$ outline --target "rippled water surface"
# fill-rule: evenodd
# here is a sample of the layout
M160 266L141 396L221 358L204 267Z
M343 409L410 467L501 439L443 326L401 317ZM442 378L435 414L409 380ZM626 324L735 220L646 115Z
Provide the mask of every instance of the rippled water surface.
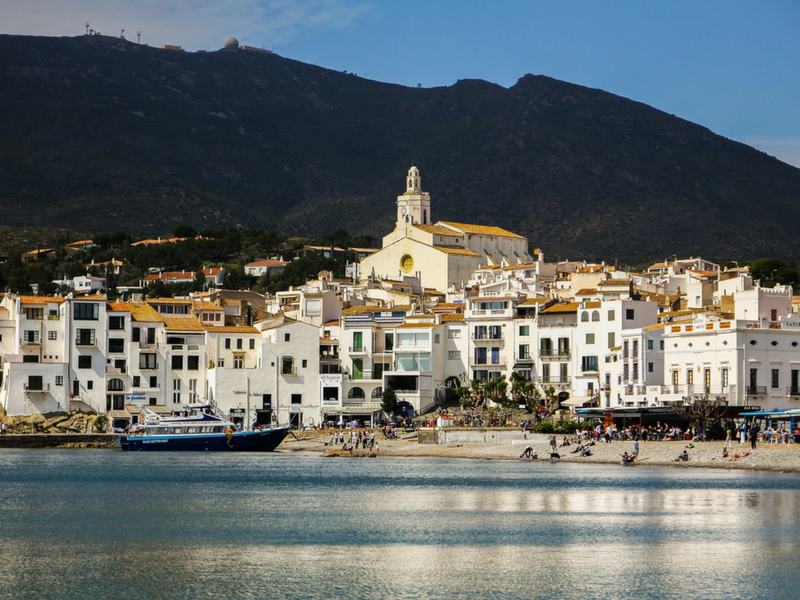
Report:
M0 452L0 599L56 598L189 599L283 598L570 599L795 598L800 567L800 476L692 469L599 467L590 465L398 458L330 459L291 454L170 454L83 450L7 451Z

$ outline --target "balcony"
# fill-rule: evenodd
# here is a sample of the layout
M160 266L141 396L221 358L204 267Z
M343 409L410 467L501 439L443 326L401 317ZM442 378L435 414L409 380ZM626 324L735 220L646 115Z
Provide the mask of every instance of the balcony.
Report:
M749 397L766 396L767 391L766 390L766 386L746 386L746 395Z
M127 366L117 367L106 365L106 374L114 374L118 375L127 373Z
M96 346L96 339L87 337L77 337L75 340L75 346Z
M515 362L520 363L531 363L535 362L533 356L528 353L528 354L519 355L515 355Z
M493 361L491 357L487 357L486 359L474 358L470 360L470 366L480 368L492 368L505 369L506 364L506 360L503 358L498 358Z
M543 385L555 385L562 386L570 384L570 377L553 376L548 377L540 377L539 383Z
M20 339L20 346L25 347L30 347L32 346L39 347L42 345L41 338L36 338L35 340L28 338L29 339L22 338L24 339Z
M45 393L45 394L50 392L50 384L48 383L46 384L32 385L25 383L23 387L24 392L29 393Z
M349 353L352 354L366 354L367 350L366 347L362 346L357 346L359 347L349 347Z
M792 397L800 397L800 386L791 386L787 388L787 396Z
M472 341L502 341L503 337L502 333L498 334L479 333L472 335Z
M539 353L540 358L545 359L545 358L552 359L569 359L571 355L569 348L540 348Z

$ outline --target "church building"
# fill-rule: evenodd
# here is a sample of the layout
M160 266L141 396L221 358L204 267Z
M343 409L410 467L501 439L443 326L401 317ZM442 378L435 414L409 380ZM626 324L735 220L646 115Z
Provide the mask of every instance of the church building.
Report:
M422 191L419 170L413 165L408 172L405 193L397 197L397 213L395 229L383 238L382 249L361 261L361 275L363 280L373 276L388 278L418 277L422 287L442 290L468 280L475 269L487 265L500 265L507 266L529 262L533 260L528 251L528 239L497 227L443 221L432 223L431 202L429 193Z

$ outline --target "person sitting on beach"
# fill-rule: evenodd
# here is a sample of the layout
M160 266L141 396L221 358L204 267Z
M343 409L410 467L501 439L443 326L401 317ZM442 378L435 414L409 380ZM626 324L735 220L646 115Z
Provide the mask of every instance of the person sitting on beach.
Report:
M578 453L583 451L588 445L587 443L585 447L583 444L579 444L575 449L570 452L573 453Z
M520 458L531 458L532 452L533 450L531 446L526 446L526 447L523 452L523 453L520 454Z
M685 448L681 454L680 454L676 460L677 461L688 461L689 459L688 452Z
M565 435L562 442L560 445L562 447L570 446L571 444L571 443L567 438Z
M750 452L744 452L740 453L734 453L730 458L731 461L735 461L739 459L744 458L750 455L752 453Z
M632 455L628 455L628 453L624 452L621 458L620 464L624 464L622 465L633 463L635 459L636 458Z
M723 450L722 454L722 458L728 458L729 454L728 453L727 447L724 447Z
M588 446L588 445L581 447L581 451L579 455L581 457L587 457L592 455L592 453Z

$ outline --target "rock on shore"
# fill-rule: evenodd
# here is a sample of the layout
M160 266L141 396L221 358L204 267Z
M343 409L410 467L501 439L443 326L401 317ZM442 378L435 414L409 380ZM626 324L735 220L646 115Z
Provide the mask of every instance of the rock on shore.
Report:
M0 418L0 422L5 422L8 434L29 434L46 433L53 434L76 433L86 433L91 431L96 415L76 411L38 414L10 417L3 414Z

